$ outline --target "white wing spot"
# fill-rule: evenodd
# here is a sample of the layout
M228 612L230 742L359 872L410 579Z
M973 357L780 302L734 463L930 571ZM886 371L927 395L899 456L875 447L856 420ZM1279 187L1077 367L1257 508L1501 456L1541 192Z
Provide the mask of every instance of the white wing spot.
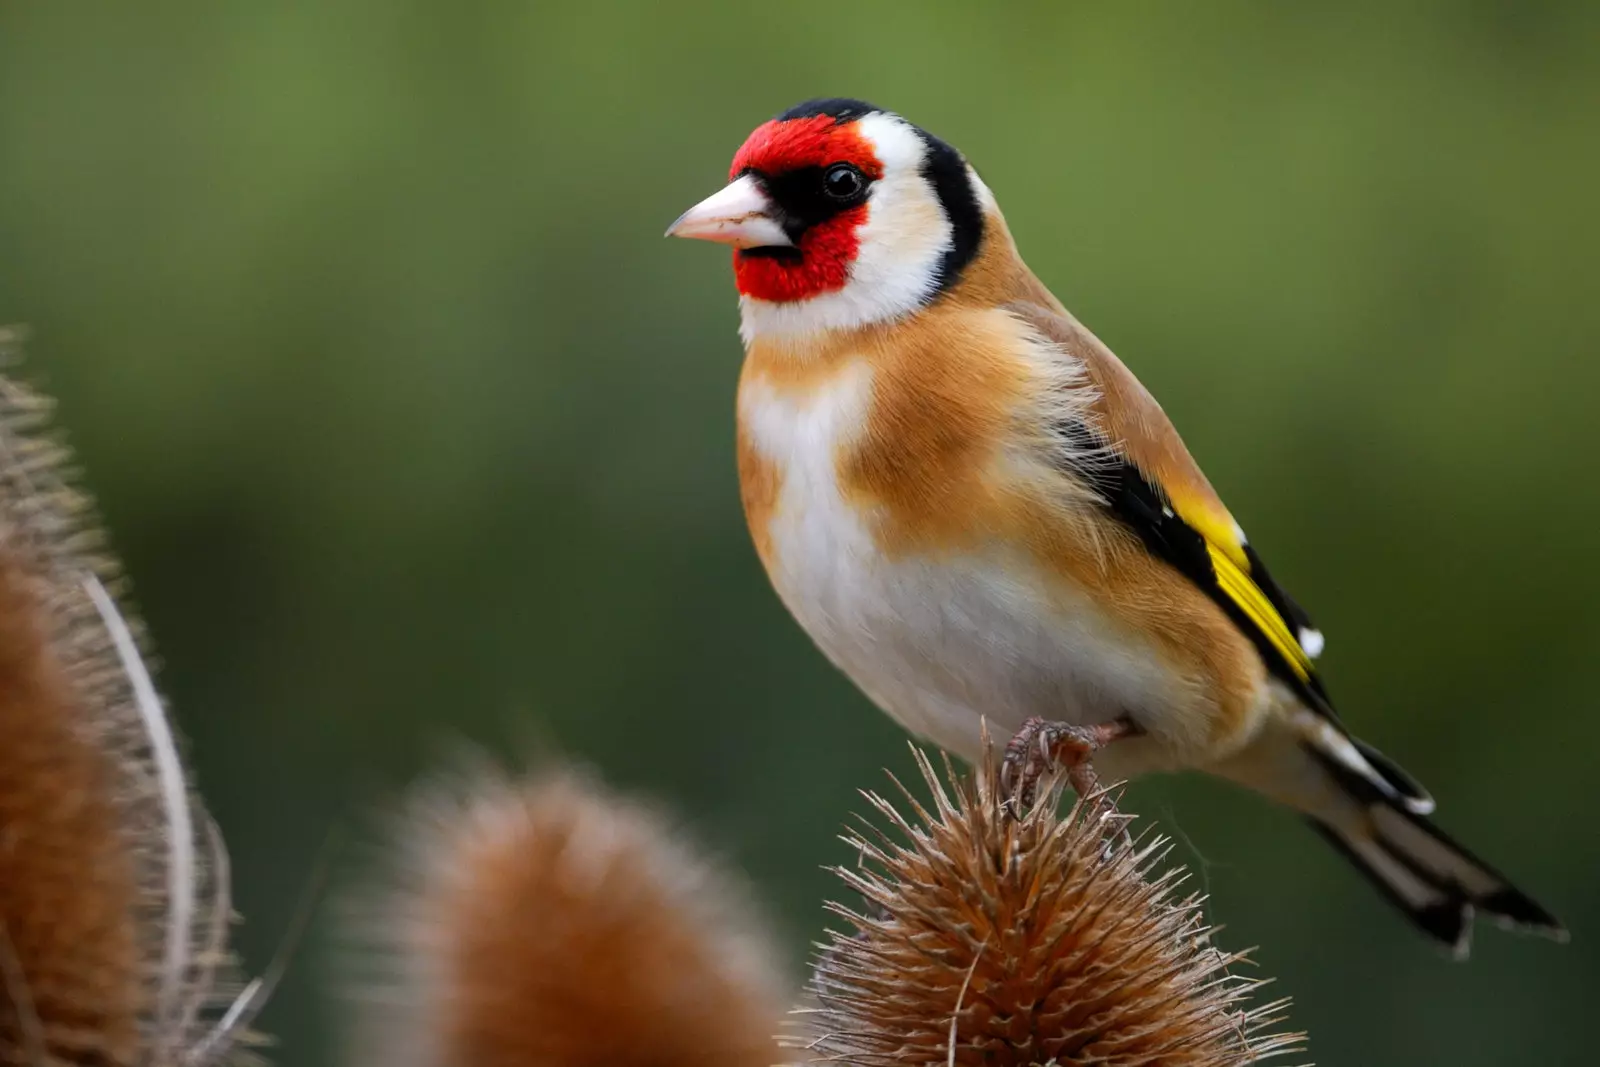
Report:
M1300 644L1308 657L1315 659L1322 653L1325 645L1325 639L1321 632L1312 628L1307 627L1300 629L1298 636Z

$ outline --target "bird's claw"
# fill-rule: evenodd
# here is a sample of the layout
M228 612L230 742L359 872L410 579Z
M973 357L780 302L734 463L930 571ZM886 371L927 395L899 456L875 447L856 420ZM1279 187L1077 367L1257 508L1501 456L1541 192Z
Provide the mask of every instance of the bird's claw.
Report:
M1112 741L1139 733L1139 729L1125 718L1104 724L1085 726L1033 717L1025 721L1006 746L1001 766L1000 781L1002 795L1012 814L1019 816L1034 804L1040 783L1051 771L1065 770L1070 784L1080 798L1092 797L1099 789L1099 781L1090 758Z
M1070 775L1074 769L1086 769L1091 777L1093 772L1087 766L1088 758L1097 747L1086 729L1066 723L1034 717L1025 721L1006 746L1001 766L1001 791L1017 815L1031 807L1037 798L1039 783L1057 769L1066 769ZM1073 780L1074 790L1079 784Z

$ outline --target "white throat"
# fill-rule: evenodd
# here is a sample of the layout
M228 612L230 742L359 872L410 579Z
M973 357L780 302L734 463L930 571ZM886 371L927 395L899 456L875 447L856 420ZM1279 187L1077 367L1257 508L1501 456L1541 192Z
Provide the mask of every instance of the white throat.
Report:
M741 295L741 334L747 344L757 336L789 336L852 328L895 319L919 309L934 293L940 262L952 244L952 227L931 185L921 174L927 147L914 128L893 114L877 113L858 119L860 132L872 145L884 175L874 185L867 203L867 219L859 229L860 246L844 287L801 301L774 302Z

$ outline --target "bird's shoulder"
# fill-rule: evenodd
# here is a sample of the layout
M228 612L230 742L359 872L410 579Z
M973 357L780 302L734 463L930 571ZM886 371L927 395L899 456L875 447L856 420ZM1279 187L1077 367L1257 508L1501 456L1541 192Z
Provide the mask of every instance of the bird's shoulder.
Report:
M1211 540L1236 553L1243 553L1236 522L1156 398L1104 343L1066 310L1030 301L1019 301L1007 305L1007 310L1027 323L1081 369L1086 387L1092 392L1089 405L1095 428L1162 490L1174 504Z
M1023 261L1003 217L996 210L990 214L984 246L952 294L952 302L974 309L997 309L1020 322L1067 366L1067 373L1080 379L1080 398L1098 435L1114 443L1119 453L1138 466L1210 538L1242 560L1242 538L1236 536L1237 524L1154 396L1099 338L1076 319Z

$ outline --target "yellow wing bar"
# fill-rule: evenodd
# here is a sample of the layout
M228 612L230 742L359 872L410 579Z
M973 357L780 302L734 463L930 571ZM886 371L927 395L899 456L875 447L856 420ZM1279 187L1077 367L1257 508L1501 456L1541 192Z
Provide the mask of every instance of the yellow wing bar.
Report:
M1309 680L1312 667L1310 658L1281 615L1246 571L1237 563L1233 554L1208 539L1207 547L1220 588L1243 612L1278 652L1302 681Z

